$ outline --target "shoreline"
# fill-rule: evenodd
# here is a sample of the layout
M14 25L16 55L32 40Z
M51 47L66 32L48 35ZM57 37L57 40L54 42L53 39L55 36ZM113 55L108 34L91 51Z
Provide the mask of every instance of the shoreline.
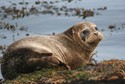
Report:
M3 84L10 83L20 83L18 84L26 83L26 84L30 83L39 84L37 83L52 84L84 84L82 83L89 84L95 83L97 84L101 83L112 84L118 84L125 83L125 68L122 66L125 66L125 60L107 60L109 61L104 61L97 64L93 66L94 65L87 65L82 67L75 70L65 70L64 68L60 68L46 69L37 70L34 72L27 74L23 74L19 76L13 80L7 80L3 82Z

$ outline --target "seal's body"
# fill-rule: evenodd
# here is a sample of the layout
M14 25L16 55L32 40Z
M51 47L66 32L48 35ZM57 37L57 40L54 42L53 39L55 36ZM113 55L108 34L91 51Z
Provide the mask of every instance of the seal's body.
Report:
M33 36L27 37L17 41L10 45L3 56L2 62L1 65L2 73L5 79L11 79L19 75L16 74L25 73L26 73L34 71L35 69L49 67L60 66L64 66L68 68L69 69L74 69L84 65L90 62L90 60L92 53L98 44L102 39L103 38L102 34L98 31L96 25L92 23L88 22L82 22L75 25L66 31L62 33L56 35L42 36Z

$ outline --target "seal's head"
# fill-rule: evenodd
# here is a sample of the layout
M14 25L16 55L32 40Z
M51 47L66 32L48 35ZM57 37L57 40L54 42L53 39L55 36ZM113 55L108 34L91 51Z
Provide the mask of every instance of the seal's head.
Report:
M88 22L83 22L79 23L75 25L66 31L65 32L66 36L67 35L75 41L85 48L90 51L93 51L101 40L103 39L103 35L102 34L98 29L94 23Z

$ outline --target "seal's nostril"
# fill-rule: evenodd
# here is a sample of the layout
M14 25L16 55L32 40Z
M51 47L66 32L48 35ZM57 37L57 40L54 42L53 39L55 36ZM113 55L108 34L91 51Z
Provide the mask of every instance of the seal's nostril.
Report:
M97 35L95 36L98 36L98 33L97 32L93 34Z

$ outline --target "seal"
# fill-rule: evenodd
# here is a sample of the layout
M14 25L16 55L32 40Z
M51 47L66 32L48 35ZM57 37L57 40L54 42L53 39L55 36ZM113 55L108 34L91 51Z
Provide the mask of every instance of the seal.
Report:
M5 79L12 79L16 77L20 74L23 73L27 73L35 71L37 69L52 67L64 66L65 67L70 70L73 69L75 69L86 64L90 63L92 61L90 61L92 54L94 50L102 39L103 39L103 35L102 34L98 29L94 23L88 22L80 22L62 33L54 35L44 35L31 36L23 38L17 41L16 41L9 46L5 52L2 59L1 66L2 74Z

